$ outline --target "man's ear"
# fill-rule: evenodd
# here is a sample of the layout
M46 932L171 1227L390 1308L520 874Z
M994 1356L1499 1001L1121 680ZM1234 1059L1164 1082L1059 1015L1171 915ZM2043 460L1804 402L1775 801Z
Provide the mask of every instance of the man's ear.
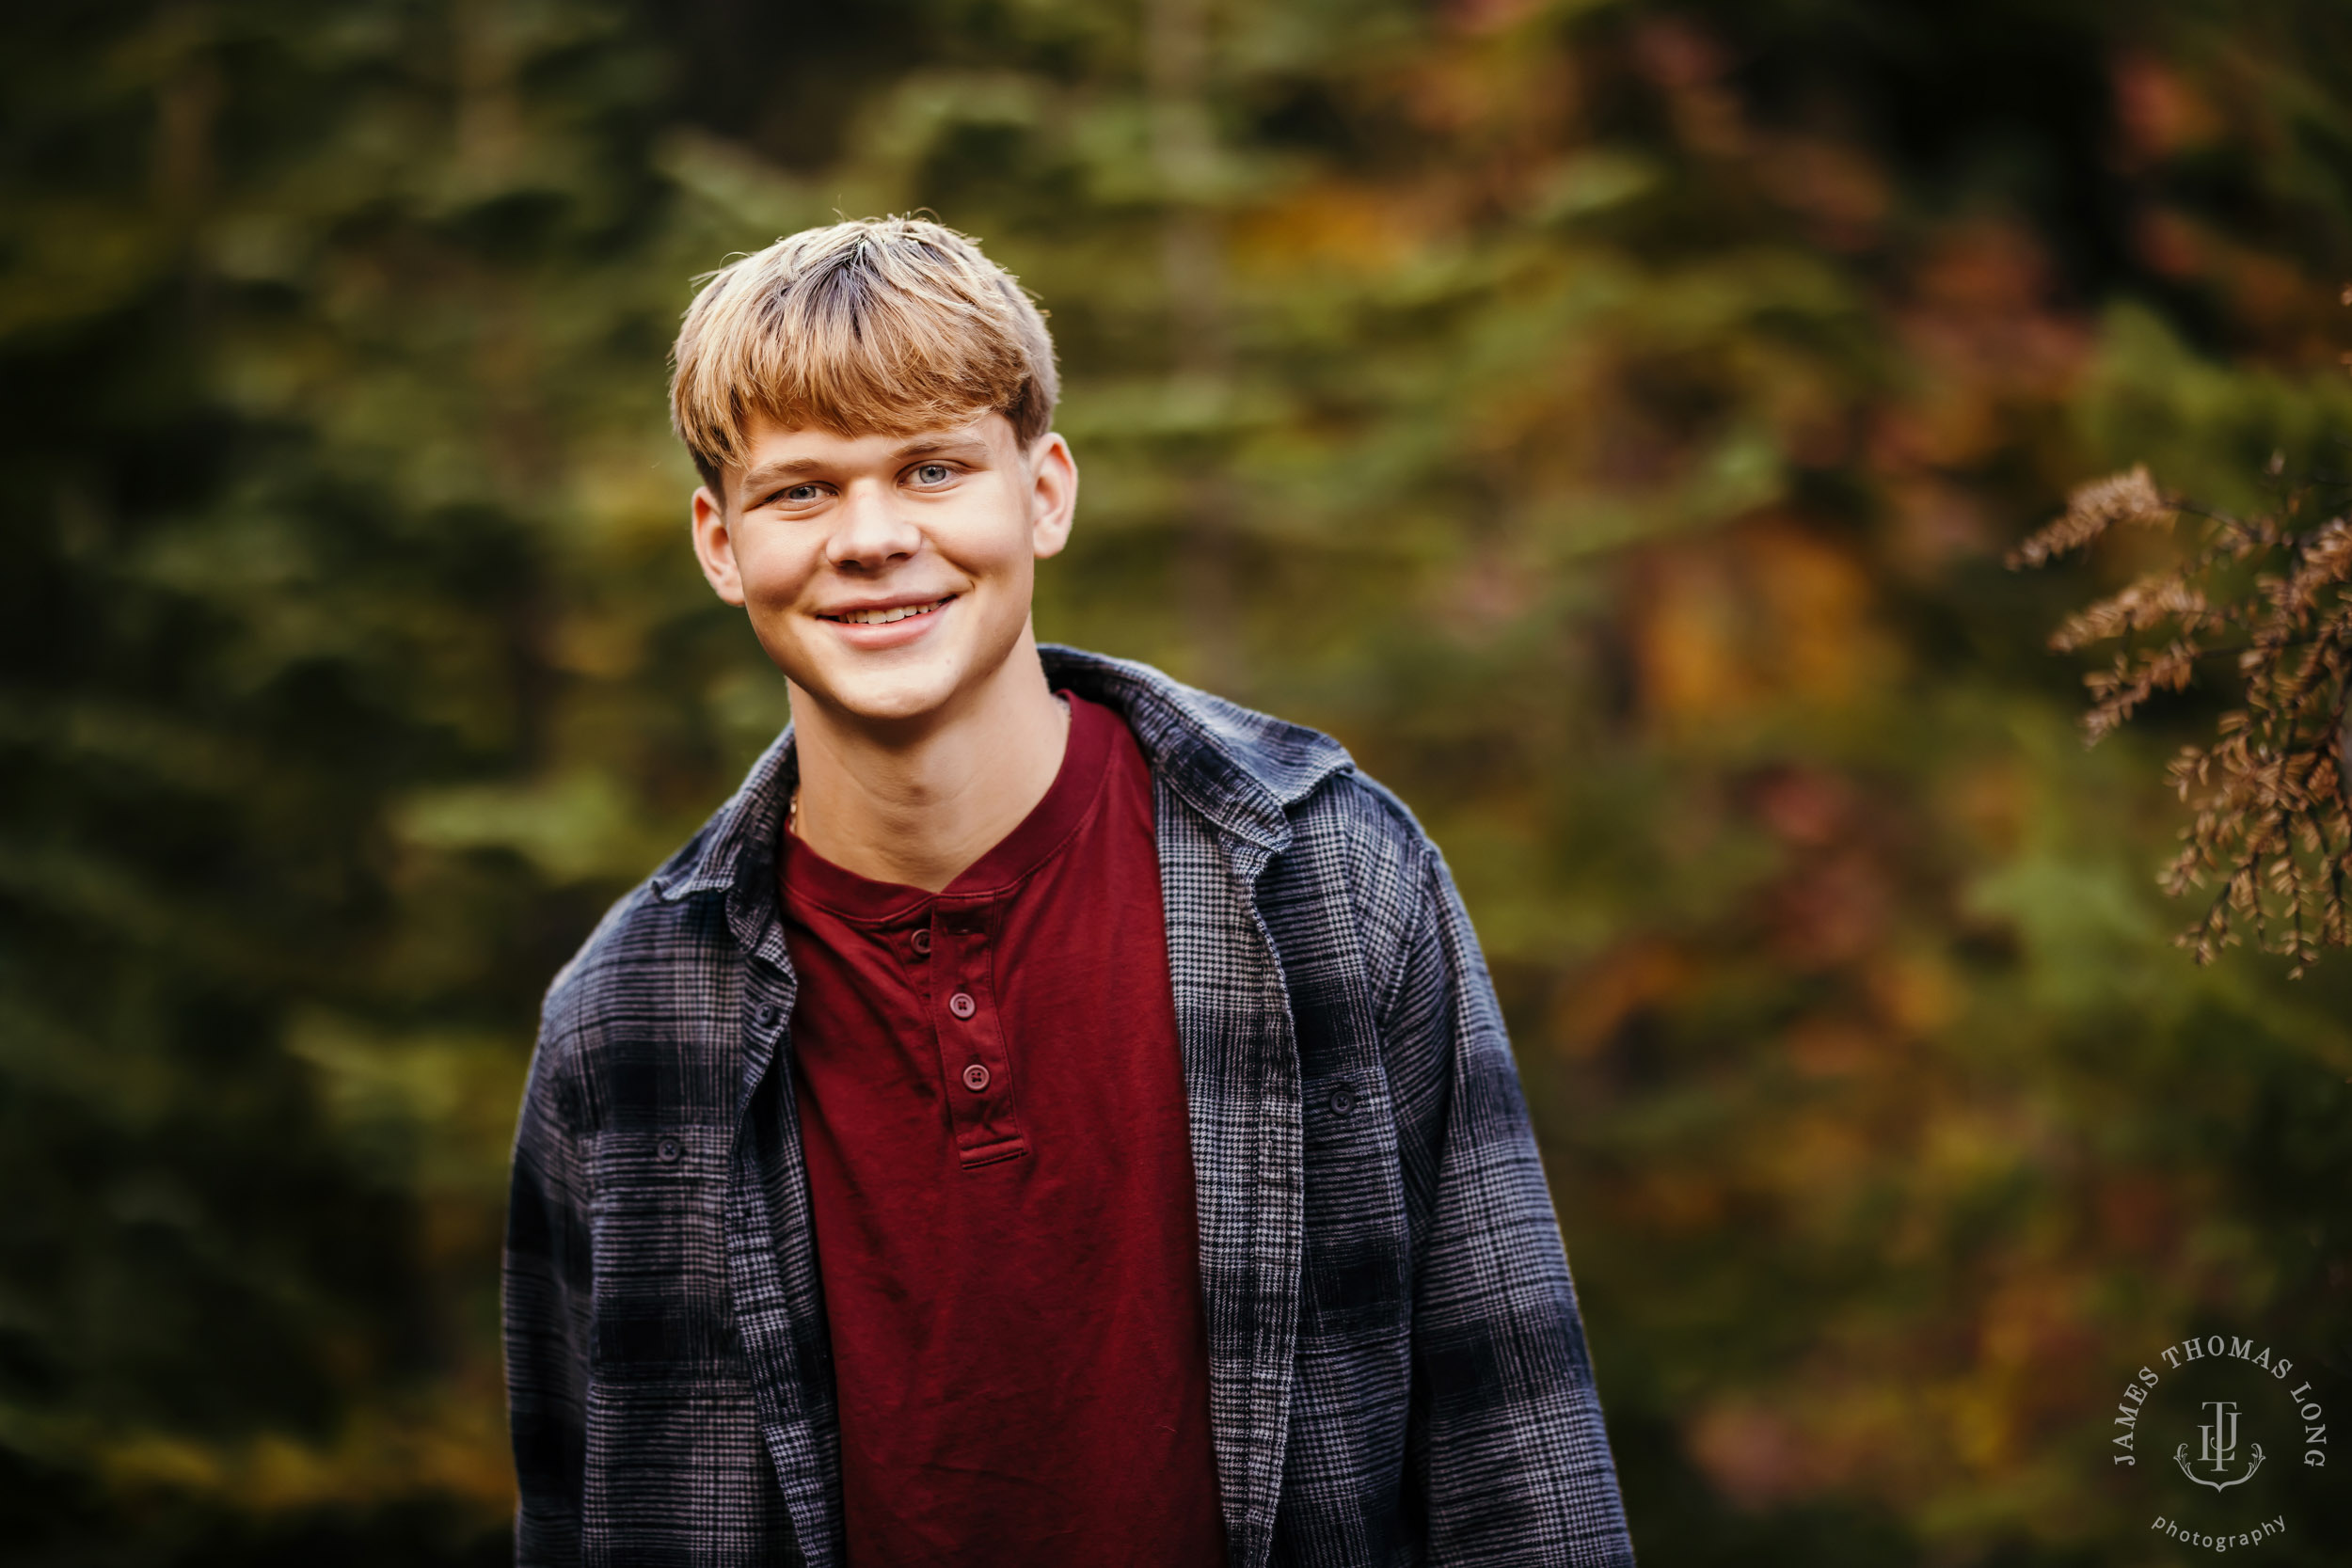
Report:
M1077 467L1067 442L1058 433L1050 432L1040 437L1030 453L1032 539L1034 555L1041 560L1057 554L1065 546L1073 526L1078 485Z
M735 553L733 532L723 504L707 486L695 489L691 501L692 540L697 560L707 581L722 601L739 607L746 603Z

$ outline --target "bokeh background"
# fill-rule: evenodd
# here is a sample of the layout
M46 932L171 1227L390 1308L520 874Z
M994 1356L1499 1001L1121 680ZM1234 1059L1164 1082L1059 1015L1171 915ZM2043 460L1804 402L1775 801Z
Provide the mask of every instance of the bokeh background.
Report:
M2110 1408L2130 1371L2192 1331L2252 1333L2296 1357L2352 1420L2346 1191L2352 1173L2352 961L2302 979L2243 949L2201 971L2168 942L2191 914L2153 888L2181 819L2160 765L2228 696L2197 690L2090 752L2075 731L2081 666L2044 650L2048 628L2162 542L2024 577L2000 558L2079 482L2141 460L2171 489L2251 504L2273 451L2317 464L2352 426L2352 11L2330 0L79 0L6 8L0 41L0 1555L18 1564L494 1563L507 1549L496 1275L506 1150L542 986L607 905L698 824L787 716L781 681L691 568L662 360L694 274L812 222L921 208L980 238L1050 309L1085 484L1077 540L1042 578L1041 633L1139 658L1332 732L1417 807L1455 867L1504 996L1582 1293L1638 1547L1653 1565L2169 1562L2107 1463ZM2346 1560L2339 1492L2262 1549L2282 1562Z

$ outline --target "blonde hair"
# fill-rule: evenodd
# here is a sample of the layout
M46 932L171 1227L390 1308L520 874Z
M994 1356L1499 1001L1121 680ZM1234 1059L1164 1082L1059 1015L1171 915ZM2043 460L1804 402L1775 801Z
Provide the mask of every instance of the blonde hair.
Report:
M670 394L673 425L715 493L724 467L744 466L748 422L759 416L788 427L811 425L842 435L901 434L966 421L990 410L1005 414L1025 444L1049 430L1059 389L1052 342L1038 306L968 237L922 218L896 217L844 222L791 235L711 275L688 309L674 351Z

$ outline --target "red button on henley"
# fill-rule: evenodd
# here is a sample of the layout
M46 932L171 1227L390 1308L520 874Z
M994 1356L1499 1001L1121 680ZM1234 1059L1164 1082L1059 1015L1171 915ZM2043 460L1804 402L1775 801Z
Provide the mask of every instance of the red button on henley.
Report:
M1193 1180L1156 857L1152 777L1134 738L1114 712L1073 696L1069 747L1050 792L1015 830L938 895L850 874L787 835L780 863L787 941L800 981L792 1035L799 1110L838 1393L849 1562L858 1568L1222 1564L1225 1556L1210 1431Z

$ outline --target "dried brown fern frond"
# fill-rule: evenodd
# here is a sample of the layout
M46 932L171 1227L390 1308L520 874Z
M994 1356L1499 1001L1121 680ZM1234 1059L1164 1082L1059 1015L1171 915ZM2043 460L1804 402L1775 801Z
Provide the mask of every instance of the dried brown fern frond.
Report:
M2133 523L2158 526L2171 522L2173 507L2156 487L2144 464L2124 472L2079 486L2070 494L2066 513L2021 543L2006 559L2012 568L2042 565L2058 555L2088 545L2117 524Z
M2325 496L2345 492L2343 483L2285 479L2282 459L2272 462L2278 504L2243 519L2164 497L2142 466L2074 491L2065 513L2010 552L2011 567L2042 565L2126 522L2158 527L2190 522L2180 562L2071 615L2050 640L2063 653L2111 641L2122 644L2108 668L2085 676L2092 699L2083 723L2092 744L2128 721L2158 691L2186 689L2206 664L2239 691L2240 703L2218 718L2212 745L2184 747L2166 775L2192 814L2179 851L2160 879L2170 895L2214 889L2200 919L2178 939L2203 964L2249 931L2259 946L2292 958L2297 976L2328 948L2352 944L2346 892L2352 877L2352 735L2347 734L2347 691L2352 689L2352 519L2320 515Z
M2176 641L2161 650L2138 650L2120 655L2111 670L2086 674L2085 682L2093 696L2093 705L2084 720L2087 736L2094 742L2128 720L2136 709L2158 689L2184 690L2191 684L2198 649L2186 641Z
M2072 616L2050 639L2052 649L2065 653L2133 632L2148 630L2170 620L2191 635L2207 629L2208 607L2202 593L2177 571L2151 576Z

